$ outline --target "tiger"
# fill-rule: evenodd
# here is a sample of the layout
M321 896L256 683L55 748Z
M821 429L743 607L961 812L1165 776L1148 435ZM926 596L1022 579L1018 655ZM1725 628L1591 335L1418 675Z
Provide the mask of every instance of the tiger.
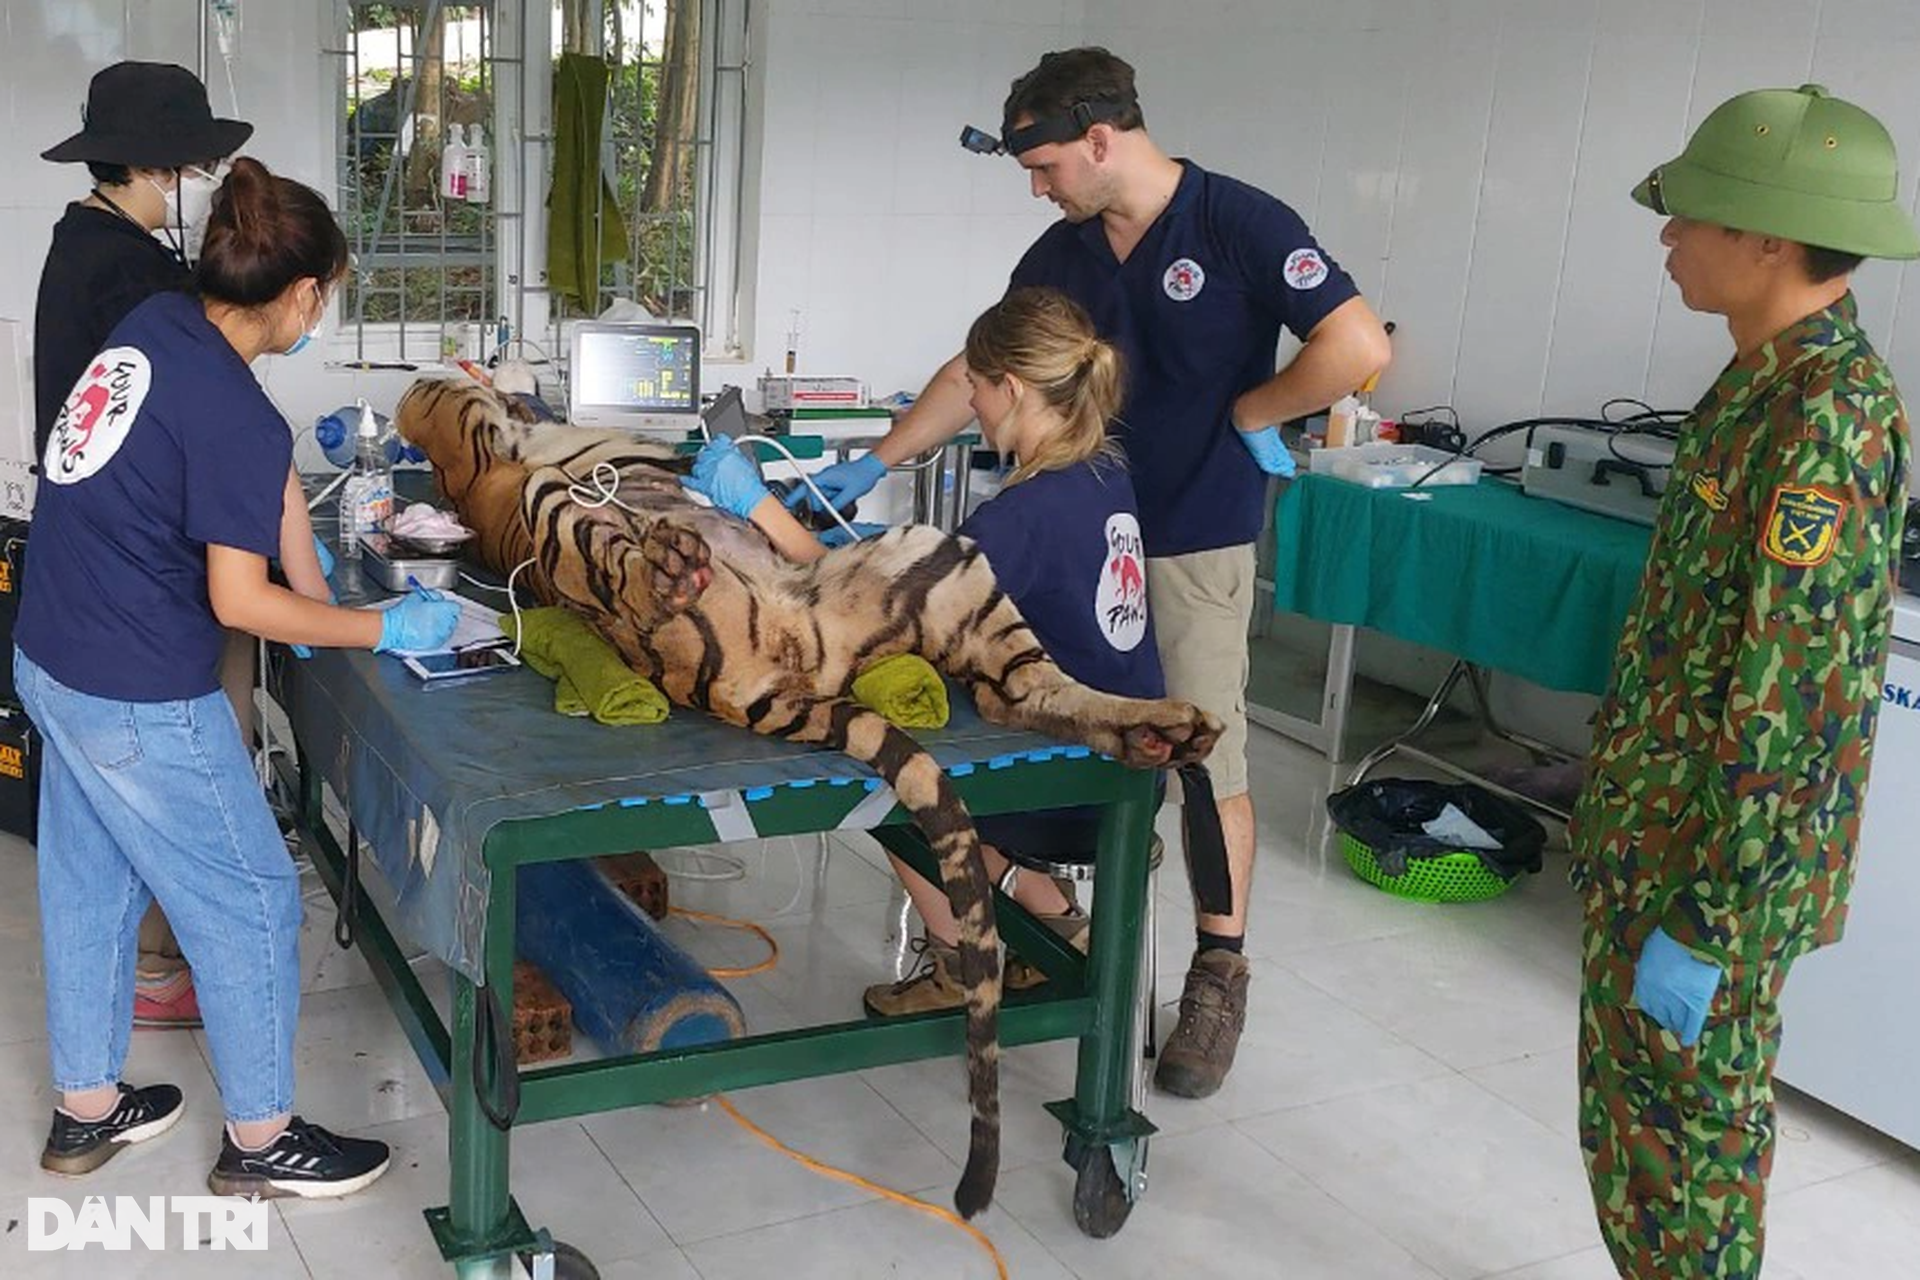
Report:
M852 681L871 662L911 652L968 688L985 720L1087 745L1138 769L1176 766L1204 759L1222 730L1218 718L1185 702L1122 698L1073 681L1049 658L973 542L928 526L904 526L830 552L807 566L785 559L754 525L689 498L680 481L692 463L670 446L621 433L539 422L517 401L470 381L424 379L412 385L395 409L397 431L431 461L440 493L472 531L477 559L499 575L518 574L538 600L575 611L673 702L758 733L845 752L885 780L936 853L942 884L959 925L961 981L966 993L966 1070L971 1119L969 1155L953 1201L968 1219L991 1203L1000 1159L997 1014L1001 997L1000 945L977 831L949 777L912 737L852 698Z

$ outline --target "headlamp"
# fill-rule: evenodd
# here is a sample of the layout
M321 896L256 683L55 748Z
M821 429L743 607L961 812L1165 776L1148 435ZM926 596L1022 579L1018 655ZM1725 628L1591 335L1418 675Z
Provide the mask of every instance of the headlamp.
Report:
M1135 102L1130 99L1123 102L1076 102L1066 114L1038 118L1021 127L1016 127L1009 121L1004 123L1002 135L998 137L974 126L964 126L960 136L961 146L970 151L984 155L1007 154L1018 156L1038 146L1075 140L1085 135L1093 125L1118 119L1135 108Z

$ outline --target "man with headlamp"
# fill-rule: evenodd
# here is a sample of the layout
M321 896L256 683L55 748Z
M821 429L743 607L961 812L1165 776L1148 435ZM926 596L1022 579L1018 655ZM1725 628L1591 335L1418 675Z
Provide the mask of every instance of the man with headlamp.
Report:
M1268 194L1165 153L1146 134L1131 66L1104 49L1084 48L1049 54L1011 87L999 138L969 126L961 145L980 154L1012 154L1029 173L1034 197L1051 200L1063 213L1016 265L1009 287L1052 286L1079 302L1124 356L1132 378L1116 436L1128 455L1148 560L1147 587L1169 694L1221 715L1228 728L1209 760L1214 797L1188 796L1190 803L1217 804L1227 843L1231 893L1197 906L1197 944L1174 1033L1161 1053L1155 1081L1163 1091L1196 1098L1216 1092L1230 1068L1245 1018L1248 968L1242 949L1256 836L1246 766L1247 633L1254 599L1255 543L1263 527L1268 477L1294 471L1278 424L1317 412L1369 381L1389 360L1388 338L1377 316L1291 208ZM821 471L815 478L837 506L865 494L893 466L948 440L971 420L964 361L950 361L871 453ZM1304 343L1294 360L1276 373L1276 348L1283 326Z

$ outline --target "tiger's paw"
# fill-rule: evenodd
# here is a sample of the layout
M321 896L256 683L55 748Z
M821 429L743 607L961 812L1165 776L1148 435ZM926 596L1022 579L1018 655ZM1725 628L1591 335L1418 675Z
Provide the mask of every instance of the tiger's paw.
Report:
M659 520L648 529L642 544L642 554L648 566L648 583L659 604L676 613L691 606L712 581L709 546L700 535L686 527Z
M1122 762L1134 768L1154 768L1183 765L1203 760L1211 751L1224 728L1216 717L1186 702L1170 701L1144 704L1154 712L1146 720L1121 729L1121 750L1117 753Z

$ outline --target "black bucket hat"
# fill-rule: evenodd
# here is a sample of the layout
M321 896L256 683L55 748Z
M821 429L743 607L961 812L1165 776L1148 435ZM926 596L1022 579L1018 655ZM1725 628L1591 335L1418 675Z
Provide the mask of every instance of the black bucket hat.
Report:
M81 131L41 154L44 159L56 162L95 162L156 169L169 169L228 156L237 151L254 132L251 123L213 117L204 84L189 70L173 64L126 61L102 70L91 79Z

